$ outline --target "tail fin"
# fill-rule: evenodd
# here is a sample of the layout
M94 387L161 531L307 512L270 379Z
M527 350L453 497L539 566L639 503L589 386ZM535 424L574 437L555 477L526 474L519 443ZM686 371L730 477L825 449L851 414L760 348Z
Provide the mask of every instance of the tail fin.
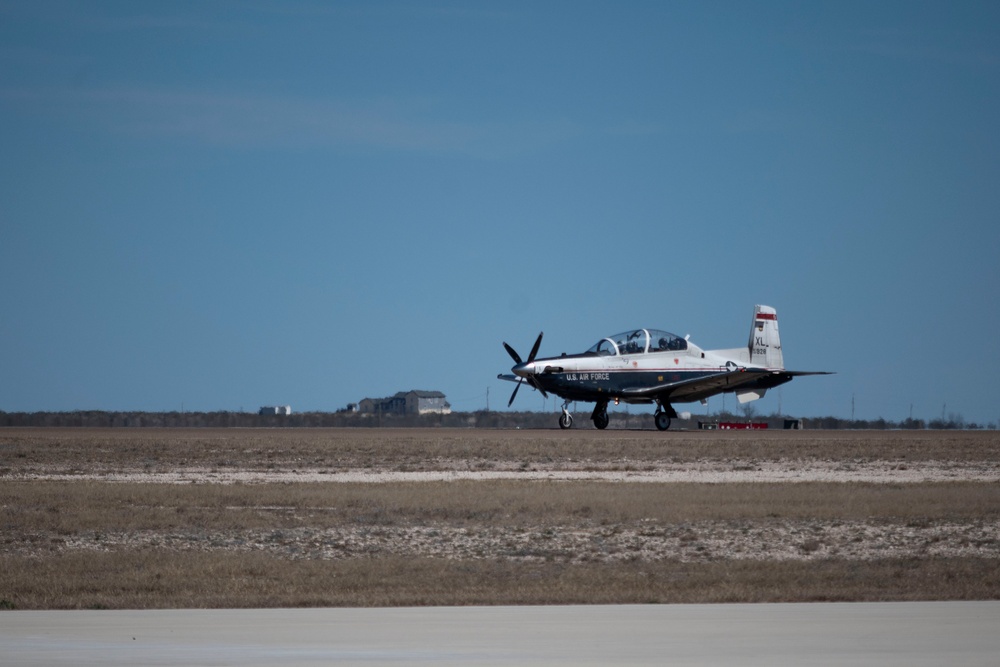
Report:
M761 305L756 305L753 322L748 345L751 363L770 368L784 369L777 318L775 309L769 306Z

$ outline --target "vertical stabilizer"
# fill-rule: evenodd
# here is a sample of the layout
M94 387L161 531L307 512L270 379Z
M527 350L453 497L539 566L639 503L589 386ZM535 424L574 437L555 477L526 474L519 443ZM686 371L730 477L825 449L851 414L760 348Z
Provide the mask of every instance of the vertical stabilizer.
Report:
M750 362L756 364L770 368L784 368L777 318L775 309L769 306L761 305L756 305L749 343Z

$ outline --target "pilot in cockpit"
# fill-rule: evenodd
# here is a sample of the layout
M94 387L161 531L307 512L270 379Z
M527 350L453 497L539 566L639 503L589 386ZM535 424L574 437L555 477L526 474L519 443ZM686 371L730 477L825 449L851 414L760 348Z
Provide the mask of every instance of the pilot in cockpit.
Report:
M642 332L637 330L628 335L624 349L626 354L633 354L641 352L642 348L637 341L642 334Z

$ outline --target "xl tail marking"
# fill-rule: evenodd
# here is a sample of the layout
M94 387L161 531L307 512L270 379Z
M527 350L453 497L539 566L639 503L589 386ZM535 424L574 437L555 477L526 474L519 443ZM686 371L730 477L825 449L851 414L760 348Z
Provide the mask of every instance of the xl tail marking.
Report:
M776 311L773 307L762 305L756 305L748 346L750 355L750 362L769 368L784 369Z

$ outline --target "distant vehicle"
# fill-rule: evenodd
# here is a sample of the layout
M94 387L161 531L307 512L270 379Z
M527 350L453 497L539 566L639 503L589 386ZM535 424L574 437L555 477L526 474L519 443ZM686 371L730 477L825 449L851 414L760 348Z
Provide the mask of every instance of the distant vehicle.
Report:
M667 430L678 415L672 404L700 401L704 404L710 396L733 392L741 404L762 398L767 390L790 381L796 376L830 374L826 372L789 371L784 368L776 312L771 306L756 305L748 344L741 348L707 351L672 333L651 329L637 329L601 339L583 353L536 359L543 335L539 334L526 361L505 341L504 347L515 362L511 375L501 373L498 378L516 383L507 407L512 404L522 383L526 383L546 396L551 393L564 399L559 424L562 429L570 428L574 421L567 407L572 401L595 402L591 418L597 429L605 429L609 422L608 403L657 404L653 422L660 431Z

